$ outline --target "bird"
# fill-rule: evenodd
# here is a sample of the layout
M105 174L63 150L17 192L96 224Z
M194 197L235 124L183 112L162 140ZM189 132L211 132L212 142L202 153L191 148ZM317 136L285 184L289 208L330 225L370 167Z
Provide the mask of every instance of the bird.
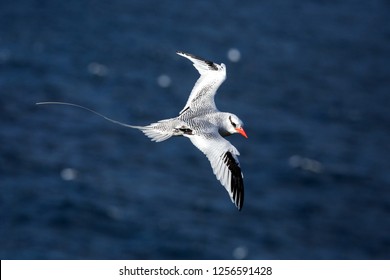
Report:
M191 61L193 65L200 75L193 88L185 105L176 117L160 120L145 126L132 125L123 123L112 119L91 109L77 104L64 102L38 102L37 105L47 105L51 104L75 106L89 111L111 122L127 127L140 130L153 141L158 142L164 141L174 136L182 136L188 138L196 148L198 148L207 158L216 177L229 194L231 200L240 212L244 202L244 178L238 158L239 152L225 137L238 133L247 139L248 137L244 129L243 121L233 113L219 111L216 106L214 98L220 85L226 80L226 66L222 63L219 64L185 52L177 51L177 54Z

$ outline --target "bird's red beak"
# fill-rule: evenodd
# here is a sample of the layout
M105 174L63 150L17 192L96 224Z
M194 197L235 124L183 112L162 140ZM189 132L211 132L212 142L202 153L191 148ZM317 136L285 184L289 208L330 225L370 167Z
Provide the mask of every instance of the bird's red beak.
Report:
M236 131L246 138L248 138L247 134L246 133L243 128L236 128Z

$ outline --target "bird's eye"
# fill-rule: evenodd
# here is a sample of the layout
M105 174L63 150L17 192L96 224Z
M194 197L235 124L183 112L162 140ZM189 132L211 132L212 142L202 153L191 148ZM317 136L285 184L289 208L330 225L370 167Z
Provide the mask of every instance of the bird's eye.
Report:
M233 122L231 116L229 116L229 119L231 123L234 128L237 126L236 123Z

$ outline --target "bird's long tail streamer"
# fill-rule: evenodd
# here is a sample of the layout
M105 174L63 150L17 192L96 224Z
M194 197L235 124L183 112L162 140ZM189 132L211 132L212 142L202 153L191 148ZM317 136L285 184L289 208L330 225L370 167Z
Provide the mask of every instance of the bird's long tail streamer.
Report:
M123 126L133 128L138 128L138 126L134 126L117 121L110 118L104 115L86 107L76 104L64 102L39 102L35 104L38 105L63 105L77 107L86 110L95 114L113 123Z

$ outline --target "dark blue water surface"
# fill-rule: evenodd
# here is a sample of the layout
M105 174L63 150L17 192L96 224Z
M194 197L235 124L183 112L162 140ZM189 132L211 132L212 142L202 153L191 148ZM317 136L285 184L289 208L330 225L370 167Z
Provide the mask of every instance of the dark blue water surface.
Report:
M16 0L0 1L0 259L350 259L390 259L390 45L389 2L384 0L360 1L233 1L139 1L121 0L99 1L61 1ZM236 135L228 138L241 152L240 160L245 176L245 206L239 213L213 174L207 159L186 138L176 138L160 143L153 143L138 131L117 126L78 108L59 106L35 106L38 101L67 101L87 106L120 121L141 125L177 115L184 105L198 74L189 61L175 54L175 50L183 50L227 65L228 79L221 87L216 101L219 109L236 113L245 123L248 139Z

